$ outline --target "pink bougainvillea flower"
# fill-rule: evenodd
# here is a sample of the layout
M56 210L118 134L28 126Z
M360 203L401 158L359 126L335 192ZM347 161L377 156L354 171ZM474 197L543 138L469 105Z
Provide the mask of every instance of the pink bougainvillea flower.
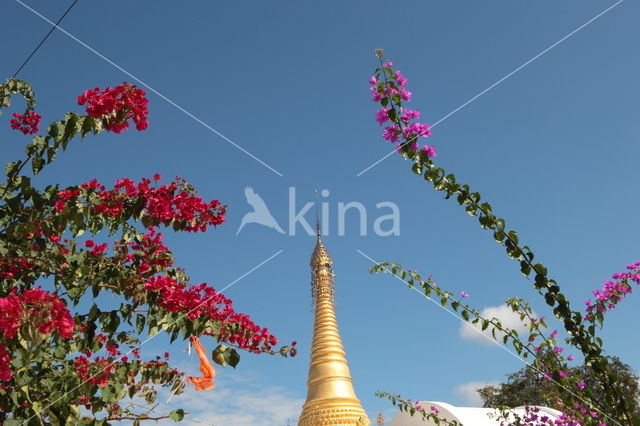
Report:
M377 122L381 125L386 122L389 121L388 110L389 112L390 108L383 108L375 113L376 119Z
M420 113L420 112L416 110L404 109L401 118L403 121L408 122L413 119L419 119L421 114Z
M429 157L433 157L437 156L435 146L424 145L422 149Z
M400 70L392 71L393 62L382 62L383 71L379 67L369 81L373 101L381 103L382 108L375 113L376 121L381 125L391 120L395 123L383 129L383 139L395 143L402 137L406 143L402 143L395 147L396 151L407 155L406 151L419 151L419 147L415 145L415 138L431 136L430 124L413 122L411 120L420 119L420 111L403 108L402 101L410 102L413 94L405 88L408 81ZM434 147L424 146L421 152L427 153L427 157L433 157L437 155ZM388 112L393 109L398 112L398 116L389 117Z
M384 129L383 138L388 141L391 142L396 142L398 141L398 137L399 129L397 125L391 125L393 126L389 126Z

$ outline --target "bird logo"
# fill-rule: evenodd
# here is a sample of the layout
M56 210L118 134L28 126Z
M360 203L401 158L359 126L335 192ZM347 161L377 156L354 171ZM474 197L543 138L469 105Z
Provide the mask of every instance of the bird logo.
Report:
M254 191L252 187L245 187L244 193L248 204L253 207L253 211L246 213L242 219L241 223L236 233L237 236L246 224L255 223L271 228L284 235L284 232L271 213L263 199Z

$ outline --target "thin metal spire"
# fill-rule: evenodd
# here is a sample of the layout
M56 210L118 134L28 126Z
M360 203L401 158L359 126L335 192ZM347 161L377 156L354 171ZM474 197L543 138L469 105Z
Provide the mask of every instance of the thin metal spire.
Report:
M319 192L317 188L315 191L315 196L316 200L315 204L316 222L316 232L317 240L320 240L321 234L320 216L319 211L318 205L319 203Z

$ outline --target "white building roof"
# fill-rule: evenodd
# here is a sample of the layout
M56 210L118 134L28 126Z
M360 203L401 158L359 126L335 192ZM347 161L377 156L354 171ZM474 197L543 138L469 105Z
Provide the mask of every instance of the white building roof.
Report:
M451 421L454 420L465 426L496 426L500 424L500 420L496 420L498 410L491 408L465 407L456 407L444 402L421 401L419 405L424 408L426 412L430 412L430 407L435 407L439 412L438 417ZM430 420L424 421L421 414L417 413L413 416L405 412L399 412L390 422L389 426L431 426L436 424ZM552 419L556 419L562 412L546 407L538 407L540 410L539 414L548 416ZM525 407L520 407L509 410L521 416L525 414ZM489 416L493 414L493 418Z

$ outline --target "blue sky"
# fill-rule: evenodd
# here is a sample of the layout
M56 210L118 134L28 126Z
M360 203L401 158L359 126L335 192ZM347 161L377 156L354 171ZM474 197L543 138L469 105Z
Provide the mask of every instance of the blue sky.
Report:
M304 399L312 323L308 264L314 241L298 226L294 235L284 235L252 223L235 236L242 216L251 210L244 198L244 187L252 186L284 228L288 222L289 187L296 189L296 210L315 200L314 190L327 188L330 227L325 243L333 257L336 276L338 318L358 396L372 418L377 410L393 414L387 403L374 397L375 390L395 391L414 398L468 404L466 383L497 381L523 364L500 348L461 336L459 321L388 276L368 274L369 261L357 253L358 249L375 259L397 261L433 276L443 288L470 293L469 302L480 308L495 307L514 295L528 299L542 316L550 312L493 239L452 200L446 200L409 171L409 164L394 155L360 176L355 176L390 151L381 137L366 83L376 63L372 49L381 47L409 79L413 108L421 110L427 122L436 122L616 2L585 0L548 1L258 2L117 2L78 2L61 27L282 174L274 173L156 94L150 93L150 128L146 131L102 135L76 143L35 180L40 184L75 184L95 177L106 183L122 177L138 178L158 172L167 178L180 175L198 187L202 196L229 204L228 223L206 234L165 236L181 266L187 269L194 283L206 281L220 289L282 249L281 253L227 290L236 307L273 331L285 343L297 339L301 352L294 360L244 354L238 370L220 369L217 390L174 398L169 405L188 408L195 417L218 424L295 424L298 406ZM640 60L637 56L639 3L625 1L436 126L429 142L438 148L437 163L477 190L535 252L577 308L603 280L638 258L638 195ZM69 110L81 111L74 101L85 89L119 84L134 79L57 30L18 77L31 81L38 96L38 111L50 122ZM0 71L8 79L50 26L16 1L3 2L4 43ZM640 348L633 330L640 302L633 294L608 319L603 333L609 353L640 369ZM400 207L400 235L383 237L372 234L374 219L389 212L374 206L387 200ZM367 236L360 236L357 216L347 215L346 236L337 236L338 202L360 201L368 210ZM1 157L4 163L20 158L24 141L5 124L0 126ZM68 3L32 0L25 3L55 22ZM176 362L195 373L198 363L184 354L185 344L175 342L170 349ZM161 335L142 348L149 357L168 348Z

